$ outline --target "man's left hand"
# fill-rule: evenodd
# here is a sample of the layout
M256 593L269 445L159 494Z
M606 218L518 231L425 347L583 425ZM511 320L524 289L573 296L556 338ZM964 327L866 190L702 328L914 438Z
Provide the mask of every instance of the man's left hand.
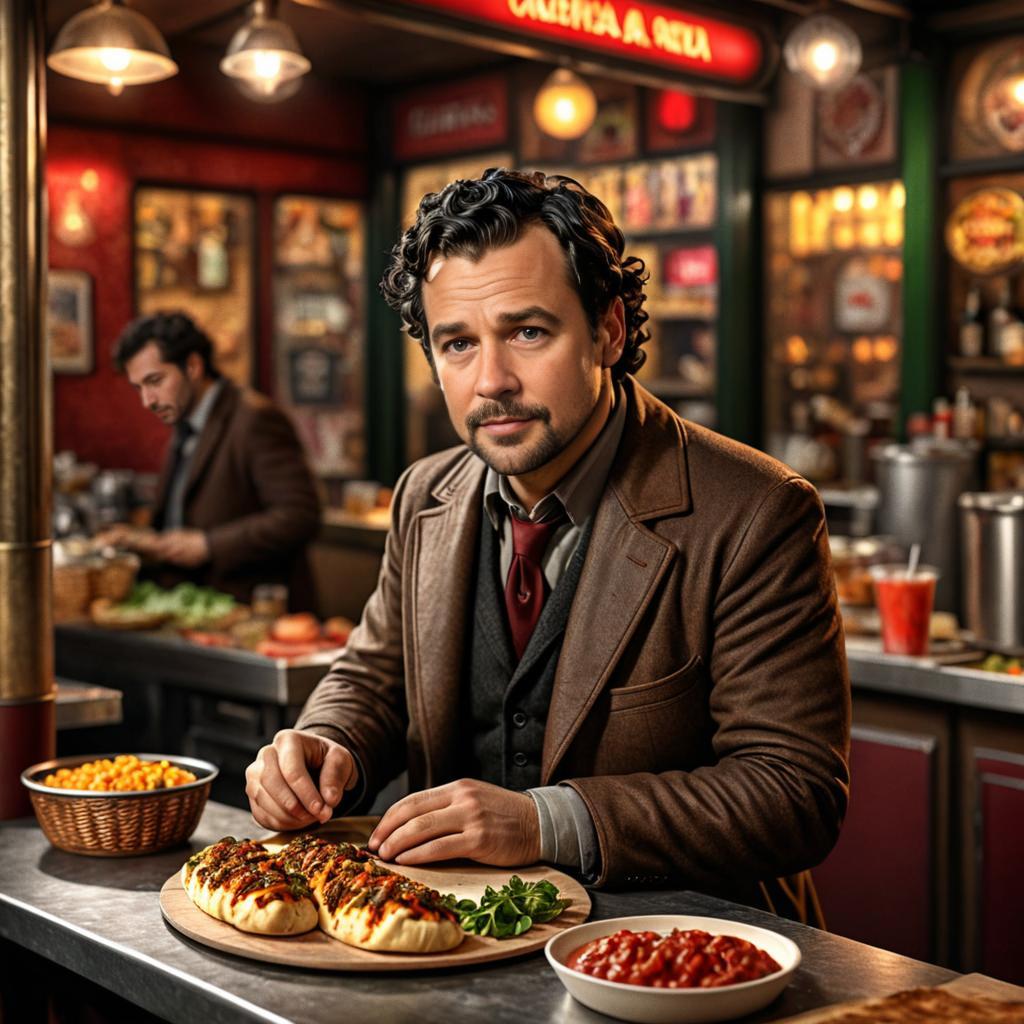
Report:
M501 867L534 863L540 857L540 835L537 811L531 796L476 780L462 779L455 782L407 796L390 807L371 835L367 845L382 858L402 864L417 864L457 858L465 858Z
M205 532L197 529L171 529L160 534L156 540L151 555L158 560L171 564L188 568L195 568L207 562L210 556L209 547Z

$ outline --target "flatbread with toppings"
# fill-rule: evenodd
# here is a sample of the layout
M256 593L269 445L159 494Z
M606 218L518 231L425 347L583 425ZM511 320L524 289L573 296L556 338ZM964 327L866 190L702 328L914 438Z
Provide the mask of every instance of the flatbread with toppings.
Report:
M367 851L348 843L334 843L309 834L294 839L279 852L283 862L306 878L318 904L320 928L328 935L352 946L373 951L420 954L442 952L460 945L464 934L455 913L443 905L439 892L376 863Z
M874 1000L851 1008L837 1008L835 1015L815 1016L823 1024L926 1024L1024 1024L1024 1002L1008 1002L980 996L962 997L940 988L919 988L897 993L883 999Z
M270 853L261 843L227 837L193 855L181 869L182 885L189 897L200 910L243 931L266 935L293 935L309 931L317 925L317 909L305 879L300 875L287 869L279 855Z

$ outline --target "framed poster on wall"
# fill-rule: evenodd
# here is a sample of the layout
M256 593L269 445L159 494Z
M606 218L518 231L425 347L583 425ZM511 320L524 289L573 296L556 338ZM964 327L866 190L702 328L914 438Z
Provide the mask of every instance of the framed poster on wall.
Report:
M273 325L275 397L290 414L303 441L315 473L326 478L359 478L366 474L364 386L365 287L364 272L365 225L363 207L357 202L303 195L285 195L274 203Z
M84 375L91 373L94 368L93 317L92 310L92 280L87 272L75 270L50 270L48 276L47 332L52 370L58 373Z
M254 379L255 204L252 197L240 194L158 186L139 186L134 195L134 240L135 306L137 315L176 310L189 314L214 342L216 367L236 384L251 385Z

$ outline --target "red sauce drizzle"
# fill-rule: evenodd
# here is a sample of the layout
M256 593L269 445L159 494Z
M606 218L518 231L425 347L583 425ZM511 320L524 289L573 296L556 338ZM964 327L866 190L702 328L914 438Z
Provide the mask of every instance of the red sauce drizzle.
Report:
M758 979L781 970L780 965L768 954L746 940L724 935L713 936L705 931L675 929L667 936L650 931L636 932L625 930L585 943L568 957L567 966L584 974L614 982L658 988L714 988Z

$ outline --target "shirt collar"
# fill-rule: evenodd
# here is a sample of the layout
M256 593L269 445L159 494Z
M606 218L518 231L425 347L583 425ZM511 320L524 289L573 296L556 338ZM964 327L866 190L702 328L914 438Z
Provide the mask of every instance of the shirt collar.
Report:
M188 417L188 422L193 431L195 436L200 436L211 414L214 405L223 387L223 378L218 378L209 385L202 397Z
M613 386L615 405L600 433L590 447L552 491L537 503L529 520L536 522L551 518L556 510L563 510L574 527L581 527L596 507L602 493L623 433L626 419L626 404L622 390L616 382ZM502 514L511 509L519 518L527 518L523 509L507 477L488 467L485 478L483 499L486 512L494 528L500 530Z

